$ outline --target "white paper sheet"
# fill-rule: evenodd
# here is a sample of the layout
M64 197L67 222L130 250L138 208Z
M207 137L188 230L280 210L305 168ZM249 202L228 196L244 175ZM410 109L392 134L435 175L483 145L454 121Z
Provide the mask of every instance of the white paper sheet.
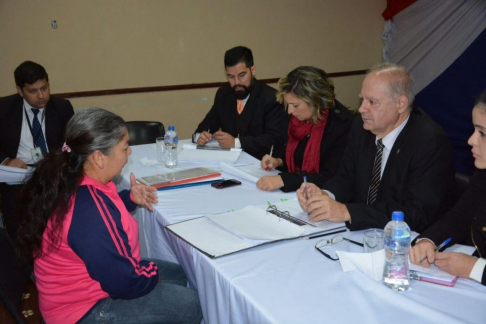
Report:
M283 202L279 202L274 204L277 209L281 211L288 211L291 216L307 223L308 225L303 226L305 233L304 235L309 235L329 231L343 229L346 227L344 222L337 223L324 220L325 221L314 222L309 220L307 213L303 211L297 199L297 198Z
M304 233L304 230L300 227L287 221L281 219L274 215L252 206L248 206L240 210L232 212L208 216L209 219L239 236L249 239L256 240L267 240L271 241L298 237Z
M31 172L35 169L34 168L28 167L27 169L5 166L0 165L0 182L5 182L9 184L18 184L23 182L29 174Z
M223 171L244 179L249 181L255 183L263 176L269 176L278 175L279 171L275 170L269 171L262 169L260 165L248 165L236 166L223 162L219 164L220 169Z

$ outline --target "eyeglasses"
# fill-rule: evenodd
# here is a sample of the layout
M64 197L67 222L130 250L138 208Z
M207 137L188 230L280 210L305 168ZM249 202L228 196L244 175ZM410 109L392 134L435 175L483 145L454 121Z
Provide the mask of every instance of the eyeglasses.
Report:
M328 254L322 251L321 248L330 245L342 242L344 240L348 241L349 242L360 246L363 247L363 244L349 239L344 237L341 235L337 235L330 239L331 240L325 239L321 240L316 243L315 248L315 249L329 259L334 261L338 261L340 257L334 258L332 257Z

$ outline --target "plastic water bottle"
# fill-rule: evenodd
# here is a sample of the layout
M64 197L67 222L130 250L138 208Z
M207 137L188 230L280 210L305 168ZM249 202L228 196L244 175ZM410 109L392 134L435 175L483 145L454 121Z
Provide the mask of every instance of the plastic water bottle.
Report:
M175 126L169 126L168 130L165 134L164 138L165 148L165 155L164 162L166 167L169 168L173 168L177 167L178 163L177 147L178 141L178 136L175 130Z
M400 211L394 211L392 214L392 219L386 226L384 230L384 245L386 257L383 275L383 284L396 291L404 291L408 289L410 280L409 262L408 263L411 240L411 235L409 226L403 221L404 217L404 213Z

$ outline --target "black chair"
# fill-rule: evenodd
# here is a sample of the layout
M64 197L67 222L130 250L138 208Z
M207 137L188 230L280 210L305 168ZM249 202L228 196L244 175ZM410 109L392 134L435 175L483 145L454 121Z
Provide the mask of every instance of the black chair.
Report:
M469 185L470 176L460 173L456 173L455 176L455 190L454 195L455 203L459 200L463 193L465 192Z
M148 144L155 143L156 137L163 137L165 133L165 129L163 124L159 122L147 121L131 121L126 123L129 135L129 139L130 145L135 145Z
M22 323L31 323L22 312L21 307L24 291L34 295L32 288L37 292L31 281L32 267L27 264L20 264L16 256L16 252L12 241L4 229L0 227L0 303L8 312L10 316L3 319L7 322ZM38 309L38 305L34 305L33 310L36 313L34 317L40 319L40 313ZM31 296L33 300L35 297Z

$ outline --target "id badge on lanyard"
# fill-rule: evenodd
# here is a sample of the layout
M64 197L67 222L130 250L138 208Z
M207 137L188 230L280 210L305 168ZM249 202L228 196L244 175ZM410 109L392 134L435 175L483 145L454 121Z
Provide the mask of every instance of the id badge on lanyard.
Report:
M35 148L30 149L30 151L32 158L34 164L35 164L41 160L43 159L43 155L42 151L40 147L35 147L35 143L33 143L34 147ZM30 131L34 142L34 136L32 126L28 115L25 107L24 105L24 109ZM42 119L41 123L41 125L43 121L45 116L44 114L45 112L43 111Z
M42 160L43 156L42 152L40 148L41 147L35 147L31 149L30 150L30 151L32 158L34 164L35 164L41 160Z

